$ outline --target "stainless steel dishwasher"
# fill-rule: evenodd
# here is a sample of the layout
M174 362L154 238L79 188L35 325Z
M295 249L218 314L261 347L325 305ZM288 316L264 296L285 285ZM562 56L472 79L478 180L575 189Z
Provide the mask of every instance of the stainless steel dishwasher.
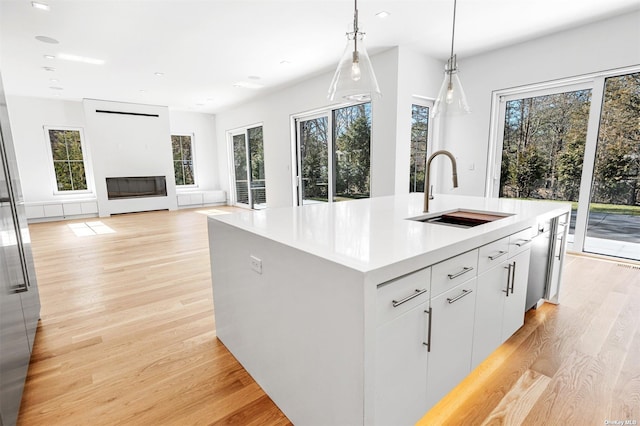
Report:
M532 244L526 303L526 310L537 307L545 300L554 303L558 303L558 296L560 285L562 265L564 258L568 225L567 214L552 218L538 224L538 233L534 238Z

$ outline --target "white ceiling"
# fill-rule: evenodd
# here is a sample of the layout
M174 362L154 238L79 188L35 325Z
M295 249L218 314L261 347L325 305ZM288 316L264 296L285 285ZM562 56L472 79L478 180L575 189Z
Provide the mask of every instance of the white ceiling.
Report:
M336 66L345 44L345 34L353 23L353 0L343 0L38 0L51 6L49 11L34 9L30 0L0 0L0 65L7 94L76 100L90 98L163 105L176 109L216 113L233 105L319 73L330 71ZM455 49L460 63L468 56L640 8L640 0L458 0ZM453 0L359 0L360 30L367 32L367 46L370 53L401 45L445 61L450 49ZM43 55L57 56L64 53L105 60L103 66L47 58ZM240 81L257 83L265 86L258 90L234 87ZM36 40L35 36L47 36L58 40L60 44L49 44ZM374 15L383 10L391 15L382 20ZM46 71L42 67L53 67L56 71Z

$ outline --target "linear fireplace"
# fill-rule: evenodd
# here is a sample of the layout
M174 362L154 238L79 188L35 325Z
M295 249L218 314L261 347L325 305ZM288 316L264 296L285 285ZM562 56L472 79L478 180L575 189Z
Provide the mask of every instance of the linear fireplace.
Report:
M165 176L146 176L142 177L107 177L106 179L108 198L110 200L130 198L159 197L167 196L166 181Z

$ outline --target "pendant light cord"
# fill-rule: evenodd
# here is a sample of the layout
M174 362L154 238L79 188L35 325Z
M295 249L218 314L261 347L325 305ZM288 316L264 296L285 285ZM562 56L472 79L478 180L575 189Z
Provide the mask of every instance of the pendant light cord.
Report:
M452 90L452 78L453 72L457 67L456 61L454 58L454 50L455 30L456 6L457 0L454 0L453 18L452 27L452 31L451 52L450 57L447 64L447 71L449 78L449 90Z
M357 41L359 29L358 26L358 17L357 0L354 0L354 52L357 52Z
M453 20L452 29L452 36L451 49L451 53L450 57L453 57L454 53L454 48L455 30L456 10L456 4L457 0L454 0Z

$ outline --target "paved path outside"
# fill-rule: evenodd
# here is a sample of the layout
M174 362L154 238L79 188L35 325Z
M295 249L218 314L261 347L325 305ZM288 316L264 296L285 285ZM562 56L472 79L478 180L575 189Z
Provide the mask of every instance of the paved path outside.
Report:
M640 216L594 212L590 212L589 216L587 234L588 237L598 238L635 243L640 243ZM572 211L571 231L573 234L576 216L576 212Z

